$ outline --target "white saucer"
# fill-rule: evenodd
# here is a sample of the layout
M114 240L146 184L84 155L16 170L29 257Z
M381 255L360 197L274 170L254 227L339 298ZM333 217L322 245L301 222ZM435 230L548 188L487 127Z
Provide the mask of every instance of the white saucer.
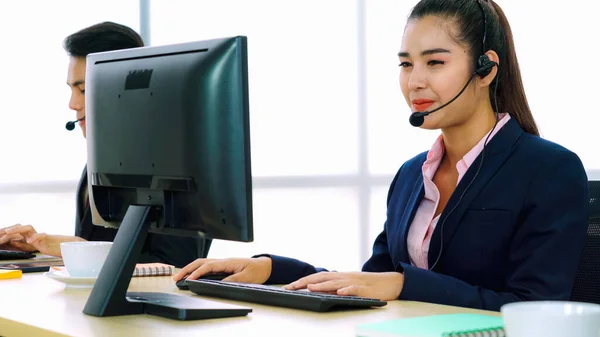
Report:
M97 278L98 277L74 277L70 276L68 272L65 270L58 271L50 269L51 270L43 274L47 277L60 282L65 283L67 288L92 288Z

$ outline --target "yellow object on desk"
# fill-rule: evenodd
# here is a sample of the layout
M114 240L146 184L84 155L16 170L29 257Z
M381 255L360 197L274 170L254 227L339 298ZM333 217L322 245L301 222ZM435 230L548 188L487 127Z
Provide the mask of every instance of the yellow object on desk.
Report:
M20 270L0 270L0 279L10 279L21 278L22 276L22 271Z

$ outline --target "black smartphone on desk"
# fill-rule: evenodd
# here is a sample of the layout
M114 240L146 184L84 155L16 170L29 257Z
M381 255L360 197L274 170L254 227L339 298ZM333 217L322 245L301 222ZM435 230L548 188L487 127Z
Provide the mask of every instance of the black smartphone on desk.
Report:
M0 269L16 270L20 270L24 273L40 272L44 272L49 271L50 266L62 266L65 264L61 261L49 261L45 262L41 261L40 262L18 263L0 264Z

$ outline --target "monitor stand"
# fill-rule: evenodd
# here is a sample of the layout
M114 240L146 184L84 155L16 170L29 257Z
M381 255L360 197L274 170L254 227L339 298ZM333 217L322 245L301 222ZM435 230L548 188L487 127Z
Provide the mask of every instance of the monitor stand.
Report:
M128 287L137 262L145 242L154 212L159 212L154 206L147 206L131 205L128 209L118 231L110 251L83 310L85 314L99 317L138 314L144 313L179 320L190 320L244 316L248 314L253 309L244 307L215 302L194 297L163 293L147 292L127 292Z

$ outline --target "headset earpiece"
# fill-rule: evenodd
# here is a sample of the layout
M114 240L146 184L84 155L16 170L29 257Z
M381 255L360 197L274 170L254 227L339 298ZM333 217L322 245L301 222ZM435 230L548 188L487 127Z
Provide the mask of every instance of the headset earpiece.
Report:
M480 77L484 77L488 75L496 64L496 62L490 60L488 56L486 54L482 55L478 58L477 66L477 68L475 71Z

